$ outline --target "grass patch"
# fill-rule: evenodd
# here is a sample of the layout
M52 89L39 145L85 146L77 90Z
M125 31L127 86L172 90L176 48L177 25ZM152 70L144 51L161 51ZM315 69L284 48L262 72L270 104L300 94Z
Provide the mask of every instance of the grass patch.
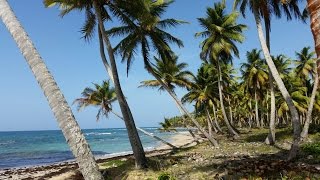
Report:
M126 164L127 162L127 160L125 159L113 159L115 160L110 160L106 162L99 164L99 168L102 169L107 169L121 166Z
M305 153L319 157L320 157L320 142L317 142L313 143L309 143L302 146L303 153L304 151Z

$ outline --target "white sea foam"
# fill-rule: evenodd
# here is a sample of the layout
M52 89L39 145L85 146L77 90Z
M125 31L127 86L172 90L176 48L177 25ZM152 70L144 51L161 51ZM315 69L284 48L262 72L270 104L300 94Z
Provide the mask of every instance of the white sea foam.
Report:
M0 145L6 145L15 143L15 141L11 140L10 141L0 142Z
M112 133L107 132L103 133L91 132L89 133L87 133L85 134L89 136L90 135L111 135Z

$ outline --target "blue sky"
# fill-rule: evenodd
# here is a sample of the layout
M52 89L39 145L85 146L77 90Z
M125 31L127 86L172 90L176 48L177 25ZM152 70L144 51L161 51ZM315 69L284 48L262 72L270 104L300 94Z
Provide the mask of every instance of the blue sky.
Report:
M34 43L64 94L70 106L74 99L78 97L85 87L90 86L92 82L99 83L108 78L100 59L97 38L88 43L83 40L79 31L84 21L83 14L76 12L62 18L58 17L59 12L57 8L45 9L41 1L25 1L9 0L11 7ZM2 23L0 23L0 52L1 56L0 65L0 131L25 130L39 130L58 129L58 126L44 96L16 45ZM157 126L164 118L179 115L178 111L173 101L166 93L151 89L138 88L139 82L152 77L144 70L141 58L137 55L128 77L126 75L126 66L119 61L118 65L123 90L130 106L137 125L142 127ZM193 35L201 30L196 18L205 16L205 10L207 6L212 6L214 1L210 0L177 0L168 9L163 17L172 17L190 22L190 23L168 31L183 40L185 47L181 49L174 47L175 52L179 55L179 60L189 63L189 70L195 73L201 62L199 58L199 44L202 39L195 39ZM272 26L271 42L272 54L276 55L282 53L294 59L294 52L299 50L306 46L314 47L309 25L296 21L288 22L284 19L273 19ZM71 106L81 128L97 128L124 127L123 123L111 114L108 119L103 119L99 122L95 122L96 108L87 108L81 112L77 112L75 106ZM238 46L241 58L233 60L236 67L245 60L245 52L254 48L260 48L253 17L249 14L246 19L240 18L239 22L249 26L245 33L246 39L244 43ZM120 112L118 104L114 103L114 110ZM180 97L185 93L182 89L177 92ZM231 1L228 0L228 7L231 8ZM118 41L113 39L113 45ZM192 111L192 105L187 106ZM111 23L106 25L110 27Z

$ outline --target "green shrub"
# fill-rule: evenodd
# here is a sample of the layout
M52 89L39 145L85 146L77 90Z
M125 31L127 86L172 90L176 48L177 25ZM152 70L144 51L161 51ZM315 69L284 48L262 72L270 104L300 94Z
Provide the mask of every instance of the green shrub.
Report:
M313 155L320 156L320 142L315 142L317 143L312 143L306 144L302 146L302 150L306 153Z
M175 178L171 175L168 173L164 172L162 173L158 176L158 180L175 180Z

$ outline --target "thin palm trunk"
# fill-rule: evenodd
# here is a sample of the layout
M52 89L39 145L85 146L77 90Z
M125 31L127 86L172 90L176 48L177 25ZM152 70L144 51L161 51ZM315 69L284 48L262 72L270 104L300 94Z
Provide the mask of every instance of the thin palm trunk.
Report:
M269 133L266 139L265 138L265 143L268 144L272 145L275 144L275 116L276 112L275 101L275 91L273 81L274 83L274 79L271 72L269 67L268 66L268 70L269 78L268 78L270 89L270 104L271 102L270 111L269 129ZM266 34L266 43L270 54L271 49L270 42L271 41L270 34L270 30L267 29L265 30ZM267 21L263 21L265 22L265 27L267 27Z
M128 134L129 139L133 152L135 159L135 165L137 169L146 168L147 166L147 161L140 138L138 134L132 114L127 102L123 94L120 83L117 70L117 67L114 55L113 49L112 47L109 39L105 32L105 28L104 27L100 10L96 1L92 1L96 12L101 33L107 49L110 61L115 90L120 107L124 120Z
M230 122L233 126L234 125L233 118L233 116L231 104L230 96L228 94L228 98L229 110Z
M272 145L275 144L275 119L276 115L275 108L275 95L273 82L273 78L269 67L269 77L270 95L270 100L271 104L270 111L270 116L269 129L269 133L266 139L265 138L265 143L268 144Z
M177 147L170 143L157 136L146 131L141 128L137 127L137 131L138 130L147 135L159 141L160 141L165 144L173 148L173 149L177 149ZM124 121L123 117L122 117L117 113L113 111L110 112L112 113L120 119Z
M303 130L301 134L302 138L304 139L307 137L308 133L309 126L311 119L313 107L314 106L315 96L318 88L320 67L320 1L318 0L307 0L308 6L308 10L310 14L310 20L311 24L310 26L313 36L315 43L315 48L317 56L317 67L315 77L314 87L313 88L309 106L308 108L307 117Z
M319 60L318 60L314 69L315 69L315 75L314 84L312 92L310 99L310 102L308 108L307 115L302 132L301 133L301 139L302 141L306 140L307 136L308 136L308 132L311 121L313 108L315 102L315 98L318 91L319 77L317 69L320 65L320 64Z
M228 129L229 134L230 134L235 138L239 138L239 135L231 125L227 117L225 110L224 104L223 102L222 87L221 83L222 79L221 72L221 68L219 62L217 62L219 77L218 84L219 94L221 110L224 118L224 120Z
M179 111L182 116L181 115L184 124L185 124L186 127L188 131L197 143L198 143L198 139L189 127L188 127L186 119L184 116L184 114L182 110L181 109L180 107L179 109L179 105L176 101L175 103L177 107L178 107ZM175 92L173 91L172 91L175 95L176 96L177 96Z
M222 133L223 132L217 120L216 108L213 102L213 106L214 118L214 122L219 132Z
M255 114L256 118L254 119L256 119L256 123L257 127L261 128L259 117L258 106L257 91L255 87L255 96L254 94L255 100Z
M104 45L102 34L100 30L100 28L99 26L98 33L99 41L100 53L101 59L109 76L113 84L114 84L114 81L111 68L107 60L104 49L105 48Z
M79 168L83 176L87 180L102 180L103 178L95 161L94 157L86 140L79 126L76 121L72 112L63 95L39 54L27 34L14 14L6 0L0 0L0 17L14 39L33 73L37 81L44 93L49 103L49 105L54 114L55 118L56 118L64 136L79 166Z
M301 127L300 129L299 116L297 110L294 105L292 99L283 82L273 62L271 57L265 40L261 22L261 20L257 11L255 8L253 8L258 34L262 50L264 54L266 61L275 80L281 93L285 100L289 108L291 114L293 129L294 131L293 136L293 140L291 148L289 154L288 159L290 160L296 157L297 153L299 149L300 137Z
M217 134L218 131L214 125L211 117L209 111L207 107L205 108L207 117L208 125L209 133L210 135L210 128L211 130L211 136L212 134L212 127Z
M178 108L182 111L190 118L194 125L198 128L200 132L204 134L204 135L210 142L212 144L217 147L218 147L218 142L211 136L206 132L204 128L202 128L200 124L194 119L188 111L183 105L182 103L171 89L164 83L162 79L158 77L158 76L150 66L146 65L145 67L149 73L151 73L154 77L165 89L178 105ZM147 55L147 52L145 52L145 44L146 43L142 42L142 46L144 59L146 59Z

